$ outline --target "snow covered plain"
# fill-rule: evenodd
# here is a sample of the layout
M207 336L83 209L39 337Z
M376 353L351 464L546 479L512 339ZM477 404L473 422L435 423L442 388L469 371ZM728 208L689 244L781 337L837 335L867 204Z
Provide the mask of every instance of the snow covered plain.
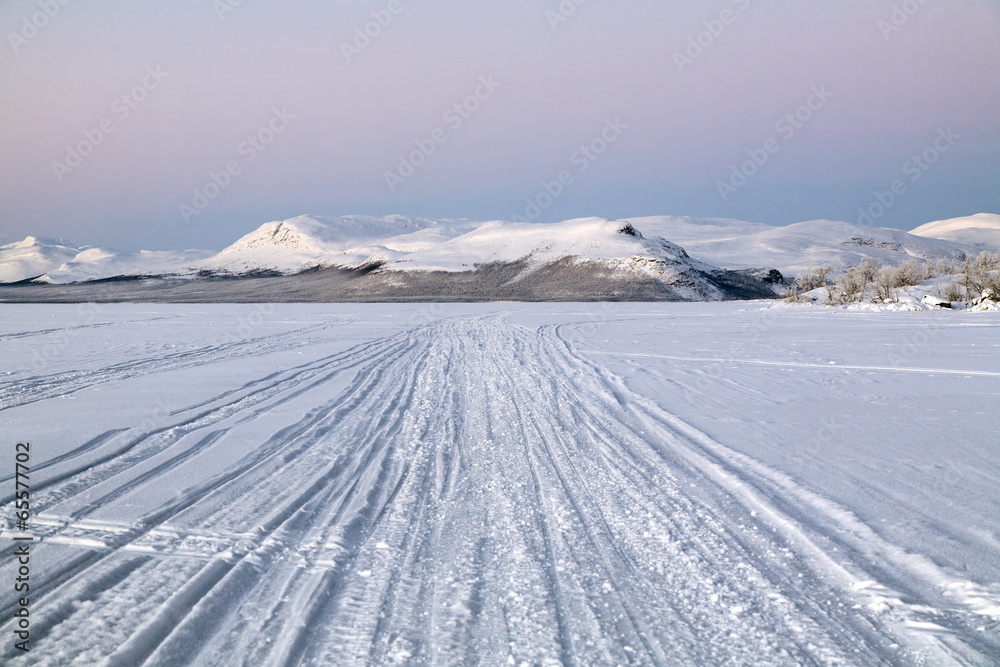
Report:
M0 333L0 423L7 442L31 441L33 525L30 656L12 650L13 584L0 586L2 664L223 665L489 664L539 665L996 664L1000 659L1000 451L996 419L1000 380L1000 320L995 314L858 312L757 302L692 304L93 306L4 305ZM14 547L7 529L0 539L0 581L14 582ZM6 523L12 515L14 454L0 464Z

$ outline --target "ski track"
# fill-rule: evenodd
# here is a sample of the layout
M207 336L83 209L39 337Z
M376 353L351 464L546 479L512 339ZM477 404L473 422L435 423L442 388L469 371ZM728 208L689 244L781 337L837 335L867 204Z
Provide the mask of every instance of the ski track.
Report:
M173 413L153 431L111 431L33 471L32 496L39 537L32 556L48 563L32 602L32 642L41 648L30 664L178 665L416 665L987 664L1000 658L1000 599L887 542L857 518L787 477L713 440L629 389L551 325L532 330L511 323L504 314L444 319L273 374ZM299 420L276 430L227 470L197 481L132 522L106 522L99 517L183 465L193 465L245 425L290 402L311 406ZM236 344L131 362L93 373L49 376L24 385L6 404L25 404L101 382L253 353L279 342L263 337ZM6 642L0 653L4 664L28 664ZM10 618L15 600L5 591L0 599L0 618ZM4 574L14 545L0 543ZM337 378L346 385L335 394L323 390ZM298 345L293 334L282 334L285 347Z
M266 352L271 354L309 344L298 337L307 333L317 333L337 325L327 323L307 327L297 330L262 336L215 345L208 345L187 351L132 360L96 370L73 370L32 377L28 380L16 380L0 383L0 411L43 400L69 396L78 391L101 384L116 382L159 372L188 368L219 360L249 358ZM105 325L88 325L92 328Z

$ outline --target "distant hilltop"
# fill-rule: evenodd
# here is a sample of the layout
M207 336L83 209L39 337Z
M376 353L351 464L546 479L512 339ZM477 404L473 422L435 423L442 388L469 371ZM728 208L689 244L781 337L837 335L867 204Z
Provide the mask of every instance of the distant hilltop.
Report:
M427 276L452 277L505 267L506 295L516 299L518 281L601 279L620 285L657 285L667 297L695 300L760 296L775 280L772 269L784 279L821 265L842 269L869 259L895 266L909 259L960 259L983 250L1000 250L1000 215L980 214L922 225L912 232L833 221L810 221L779 227L736 220L662 216L622 219L586 218L554 223L524 223L500 221L439 220L406 216L305 216L263 224L220 252L199 250L126 253L34 237L0 247L0 283L60 285L126 279L183 279L291 276L307 271L335 270L380 276L387 285L405 275L420 283ZM601 290L597 283L589 288L597 295Z

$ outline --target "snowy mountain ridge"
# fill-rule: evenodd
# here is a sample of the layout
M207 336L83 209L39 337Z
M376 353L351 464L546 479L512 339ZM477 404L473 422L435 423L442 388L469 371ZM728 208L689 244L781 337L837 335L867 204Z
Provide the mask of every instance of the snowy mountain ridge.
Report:
M843 269L869 257L893 265L909 259L956 259L983 249L1000 249L1000 215L981 214L923 225L910 233L894 229L861 227L847 222L813 221L778 227L736 220L662 216L616 220L585 218L545 224L497 221L441 220L404 216L306 216L266 223L218 253L199 250L127 253L33 237L0 247L0 283L34 282L64 284L121 277L164 276L291 274L314 268L379 268L384 271L433 272L469 272L482 265L524 263L529 271L556 262L594 262L612 273L662 277L681 282L699 272L710 272L719 267L736 270L772 267L789 276L821 264Z
M81 249L61 240L44 239L28 236L22 241L0 246L0 283L15 283L38 278L67 262L79 254Z
M301 216L284 221L266 223L217 254L196 265L197 270L238 274L263 271L291 273L319 266L352 268L362 265L390 261L392 253L417 252L447 240L465 230L464 225L471 229L476 225L457 221L439 221L422 218L394 215L385 217L347 216L333 218L314 216Z
M863 259L880 260L883 264L896 265L910 259L928 260L959 259L986 249L997 250L1000 246L990 247L988 235L979 235L973 219L965 219L966 234L963 241L938 239L889 228L862 227L852 223L820 220L804 222L778 227L732 220L662 217L630 218L631 223L648 235L662 236L684 247L691 256L715 265L731 269L753 268L765 266L774 267L787 276L795 276L814 267L827 265L839 270L859 264Z
M503 279L508 284L522 282L546 269L559 275L548 275L545 280L567 280L567 272L582 271L605 277L612 281L658 281L668 286L681 298L696 300L723 298L727 296L711 275L718 268L690 258L683 248L659 238L647 239L628 222L589 218L546 224L500 222L437 221L399 216L384 218L319 218L305 216L262 226L220 253L194 265L199 271L233 275L257 274L274 271L289 274L316 268L335 268L359 270L379 269L384 273L404 272L411 275L440 273L453 275L478 271L484 267L515 267L515 274Z
M995 250L1000 247L1000 215L981 213L976 215L934 222L923 225L913 230L911 234L922 237L938 239L985 247L985 249Z

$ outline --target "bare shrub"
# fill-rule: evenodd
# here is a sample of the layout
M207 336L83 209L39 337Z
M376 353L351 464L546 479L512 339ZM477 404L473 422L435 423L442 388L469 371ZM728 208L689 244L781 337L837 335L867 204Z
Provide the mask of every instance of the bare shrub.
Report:
M881 265L881 260L877 260L873 262L866 257L857 267L863 278L865 286L871 284Z
M839 291L839 299L841 303L846 303L858 301L863 298L867 285L864 274L859 267L850 267L836 279L836 284Z
M827 266L810 268L807 272L796 279L796 284L804 291L811 291L827 285L829 275L833 272L833 267Z
M964 298L961 287L956 283L952 282L938 295L942 298L950 302L960 302L964 300Z
M805 301L801 290L798 285L797 279L794 283L785 287L782 294L784 301L791 303L795 303Z
M963 269L964 277L963 282L966 292L966 297L970 301L982 295L991 295L995 298L1000 296L1000 258L1000 253L983 252L976 259L967 258Z
M942 258L936 261L935 270L937 276L943 276L954 275L959 272L952 259Z
M860 301L866 297L870 286L871 286L880 267L880 261L873 262L866 257L858 266L848 268L837 280L837 286L840 290L840 299L841 303Z
M874 277L872 283L872 289L874 293L873 302L877 303L894 302L898 301L895 290L900 284L899 269L891 267L880 267Z
M812 291L820 288L829 286L829 282L828 278L833 271L833 267L827 266L820 266L822 267L811 268L796 278L793 284L785 290L785 301L796 302L803 300L803 293Z
M924 267L919 263L913 260L908 260L899 265L893 272L894 283L893 287L898 288L917 285L924 279L925 273Z

